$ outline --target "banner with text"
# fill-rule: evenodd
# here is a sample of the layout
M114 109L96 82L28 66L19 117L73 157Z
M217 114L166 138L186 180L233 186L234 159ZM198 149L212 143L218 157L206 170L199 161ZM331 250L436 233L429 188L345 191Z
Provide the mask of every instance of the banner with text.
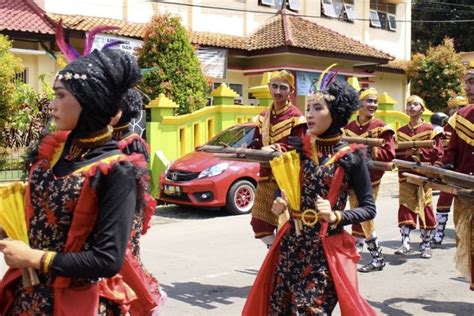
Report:
M129 38L125 37L106 34L97 34L94 39L92 49L102 49L105 44L115 41L119 41L122 43L112 48L120 49L128 52L134 56L135 50L143 45L143 41Z
M314 90L321 74L320 72L312 72L296 71L296 81L297 91L296 91L298 96L306 96L309 92L310 90ZM335 80L345 80L345 76L343 75L338 75Z
M215 48L201 47L196 50L196 54L200 61L203 73L208 77L221 79L225 78L226 74L228 54L227 53L227 49Z

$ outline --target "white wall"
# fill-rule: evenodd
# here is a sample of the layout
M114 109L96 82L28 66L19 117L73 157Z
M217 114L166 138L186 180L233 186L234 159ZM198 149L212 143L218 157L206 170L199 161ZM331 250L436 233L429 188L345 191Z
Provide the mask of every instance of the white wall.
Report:
M140 0L36 0L39 4L44 3L44 9L49 12L97 16L119 19L125 18L133 22L146 23L155 12L170 13L180 16L184 25L190 30L194 31L211 32L242 36L250 34L276 13L277 9L258 5L258 0L176 0L172 1L188 5L173 5ZM352 23L326 18L316 18L306 17L314 22L390 54L399 59L409 60L411 47L411 23L397 22L397 31L393 32L370 27L369 21L356 21ZM311 16L321 16L320 0L300 0L301 7L297 14ZM399 21L410 20L411 14L411 0L398 1L396 14ZM356 18L369 19L370 0L354 0ZM258 11L263 13L220 10L198 7L203 6L223 7L246 11Z
M375 77L369 78L374 82L369 85L375 87L380 94L387 92L389 96L393 98L398 101L394 106L394 110L404 111L404 103L408 95L409 91L407 88L405 75L397 74L383 73L377 72Z
M43 0L44 4L44 10L49 12L72 15L77 14L77 15L96 16L118 19L122 19L122 0L99 0L101 1L93 0Z

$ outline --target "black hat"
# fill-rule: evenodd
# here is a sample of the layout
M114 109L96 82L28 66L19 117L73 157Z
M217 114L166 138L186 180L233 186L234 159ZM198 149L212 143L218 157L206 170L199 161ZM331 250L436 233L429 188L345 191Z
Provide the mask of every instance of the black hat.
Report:
M69 91L71 92L81 105L82 110L77 127L74 131L75 136L85 136L93 132L98 131L104 128L109 124L111 119L119 110L122 99L126 93L141 77L140 70L134 57L128 53L117 49L108 49L100 51L95 50L88 56L78 58L69 63L65 68L58 73L56 80L60 80Z
M449 116L446 114L442 112L436 112L431 115L430 120L431 124L443 127L448 121L449 120Z

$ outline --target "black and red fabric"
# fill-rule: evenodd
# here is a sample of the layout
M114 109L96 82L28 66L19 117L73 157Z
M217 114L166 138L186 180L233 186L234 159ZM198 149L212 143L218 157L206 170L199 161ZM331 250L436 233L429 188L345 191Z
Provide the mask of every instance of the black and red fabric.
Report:
M98 269L95 260L101 260L92 255L95 247L100 247L96 241L99 235L108 234L112 239L114 234L101 226L104 209L99 209L99 205L103 206L99 193L108 194L104 186L108 184L107 179L118 173L127 175L127 183L135 192L138 185L133 168L142 168L147 164L141 155L126 156L117 149L83 164L75 172L60 177L54 174L52 170L63 149L69 133L59 132L45 137L39 148L37 158L30 169L26 200L26 218L30 243L33 248L50 250L58 253L54 259L50 274L39 273L40 283L25 291L22 287L16 269L9 269L2 283L1 314L43 314L66 315L91 315L97 313L98 301L98 293L97 278L112 271ZM107 242L104 255L113 254L117 258L113 258L119 269L122 264L126 246L107 239L109 237L99 236ZM132 214L116 214L125 222L130 218L130 223L123 226L130 228ZM137 206L137 201L133 200L130 205ZM123 195L123 192L114 192ZM124 238L129 238L126 233Z
M303 225L302 233L297 236L293 219L286 223L280 231L259 272L250 292L242 314L247 315L293 314L297 313L306 314L331 313L338 300L343 315L376 315L375 311L370 306L358 293L357 274L356 266L359 257L355 250L353 238L341 227L353 222L366 220L375 217L375 206L370 193L370 182L367 168L362 161L356 161L356 166L348 167L348 161L354 162L354 155L359 155L357 146L340 146L336 154L331 157L320 156L320 165L315 164L313 160L307 159L302 162L302 209L312 209L318 195L329 200L334 210L343 210L346 204L349 186L359 185L358 194L362 202L359 208L344 211L341 225L327 227L327 224L319 222L313 227ZM299 306L311 306L311 310L293 310ZM356 183L362 178L365 183Z

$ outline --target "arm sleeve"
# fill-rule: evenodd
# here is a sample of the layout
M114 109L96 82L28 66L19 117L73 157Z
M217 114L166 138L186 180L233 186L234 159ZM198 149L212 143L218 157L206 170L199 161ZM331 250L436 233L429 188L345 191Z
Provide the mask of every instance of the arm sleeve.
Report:
M458 141L458 136L456 132L456 130L453 130L449 141L448 144L447 150L442 158L442 165L446 165L450 164L455 165L455 164L457 160L457 150L459 139Z
M300 124L292 128L290 135L291 136L295 136L301 139L303 139L306 134L307 127L306 124ZM286 143L277 143L279 144L282 151L285 152L294 149L294 147L293 146Z
M420 148L421 153L422 151L422 156L425 157L426 161L427 161L433 164L440 161L444 153L444 150L442 142L442 134L440 133L434 137L433 140L435 141L435 145L431 148Z
M360 156L358 161L349 168L345 168L348 175L351 186L355 192L358 200L358 207L341 212L342 214L342 219L341 224L346 225L363 222L374 218L376 214L376 208L372 193L372 188L370 180L368 168L364 160Z
M58 253L55 257L52 265L51 272L56 275L70 277L91 278L110 277L116 274L120 269L123 263L126 249L128 242L137 199L137 187L132 165L117 165L110 171L108 175L104 175L98 191L99 211L97 224L93 232L96 236L90 250L73 253Z
M375 160L385 162L391 162L395 157L395 141L393 136L393 132L388 132L388 131L384 133L380 136L385 140L385 144L383 147L379 148L375 147L376 149L376 157L374 157Z

